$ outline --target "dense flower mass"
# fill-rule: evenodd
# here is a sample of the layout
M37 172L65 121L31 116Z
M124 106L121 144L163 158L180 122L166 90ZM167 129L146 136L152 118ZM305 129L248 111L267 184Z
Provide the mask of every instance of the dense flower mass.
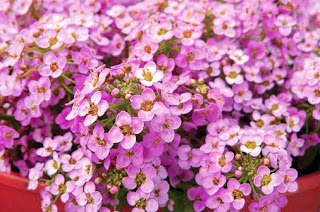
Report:
M316 0L215 0L148 0L144 1L126 0L117 1L87 0L20 0L10 1L2 0L0 12L0 171L17 170L30 180L28 189L35 189L41 180L46 182L46 187L41 194L43 211L57 211L56 203L59 198L64 203L66 211L99 211L121 210L124 204L132 205L132 211L156 211L160 208L189 211L188 206L199 212L206 208L218 211L240 211L250 197L254 202L248 207L252 211L279 211L287 202L283 193L297 191L298 172L293 166L296 157L304 155L307 148L320 144L320 30L320 2Z

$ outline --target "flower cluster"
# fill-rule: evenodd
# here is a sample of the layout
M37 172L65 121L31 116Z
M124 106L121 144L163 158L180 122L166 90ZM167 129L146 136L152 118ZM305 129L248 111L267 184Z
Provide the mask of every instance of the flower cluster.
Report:
M124 204L129 204L136 211L153 212L165 207L171 211L183 207L189 207L188 200L196 212L207 208L219 211L240 211L250 197L254 202L248 207L252 211L277 211L288 203L284 193L297 191L298 172L293 166L296 157L303 156L307 148L320 144L320 32L316 28L320 26L319 1L280 0L276 1L236 0L207 1L187 0L111 1L88 0L50 1L17 0L4 2L0 9L0 85L0 170L8 172L13 168L29 179L28 189L35 189L41 181L46 182L46 187L41 193L43 211L57 211L56 203L59 198L64 203L66 211L101 211L120 210Z

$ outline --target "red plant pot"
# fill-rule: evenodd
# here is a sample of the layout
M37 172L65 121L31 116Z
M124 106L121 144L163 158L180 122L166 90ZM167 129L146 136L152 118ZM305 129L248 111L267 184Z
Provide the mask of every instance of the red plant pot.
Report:
M0 172L0 212L31 212L29 211L36 212L41 211L41 207L40 190L43 188L44 184L43 184L33 191L27 190L28 179L22 177L15 173L11 173L11 174ZM286 212L298 212L302 211L311 212L320 212L320 171L319 171L312 174L301 177L298 180L299 188L298 192L292 193L287 193L288 203L281 211ZM58 207L59 211L64 211L63 203L58 202ZM129 207L125 207L122 211L129 211ZM247 207L243 211L249 211Z
M281 209L281 212L299 212L303 211L308 212L319 212L320 210L320 171L317 171L317 172L307 175L298 178L297 183L298 181L299 188L297 192L293 193L287 193L284 195L288 198L288 203L285 207ZM249 211L248 207L250 203L248 202L242 212L247 212Z

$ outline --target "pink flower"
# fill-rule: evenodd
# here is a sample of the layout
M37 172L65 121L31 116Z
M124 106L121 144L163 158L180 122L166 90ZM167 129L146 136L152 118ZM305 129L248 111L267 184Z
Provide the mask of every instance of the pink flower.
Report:
M23 50L24 50L24 44L22 43L17 43L19 42L15 43L14 43L7 48L6 51L8 53L8 57L3 63L4 67L11 66L15 65L18 61L19 60Z
M231 66L228 65L223 68L223 72L224 72L226 76L226 80L228 84L241 84L243 81L243 77L240 73L241 70L240 69L238 65L235 64Z
M228 181L227 185L227 189L222 192L221 194L221 198L223 202L227 203L231 203L233 207L237 210L241 210L244 206L245 205L245 201L244 196L248 196L251 192L251 188L249 184L248 183L240 184L236 179L232 178Z
M96 191L95 184L92 182L90 181L85 184L83 191L82 191L76 195L76 200L79 205L84 206L85 206L87 212L88 211L98 211L101 206L102 202L102 196L99 191Z
M156 131L156 132L160 132L161 138L167 142L169 143L170 142L174 139L174 134L176 133L173 131L179 128L181 124L181 120L178 116L172 115L166 113L162 115L164 116L158 116L152 120L151 125L152 129Z
M251 156L255 157L259 155L261 151L261 149L260 145L262 144L263 138L261 135L257 134L243 134L241 137L240 141L242 145L240 147L241 151L245 152L246 153L251 155Z
M154 24L150 29L151 38L153 42L158 43L159 43L164 40L168 40L172 38L173 36L172 27L172 23L171 25L170 21L163 21L158 24Z
M94 127L93 132L93 133L90 137L87 144L88 147L93 153L94 151L96 155L100 160L104 160L109 154L110 149L112 146L113 145L108 138L107 133L104 133L104 130L102 125L98 124Z
M127 195L127 200L128 204L135 207L133 210L133 211L137 211L156 212L158 209L158 203L155 199L149 198L149 194L144 192L141 190L137 190L137 192L129 192Z
M201 28L200 27L196 27L190 24L186 24L185 22L179 22L178 25L178 27L174 29L174 34L176 37L181 39L181 43L186 46L190 46L194 44L195 40L201 36L202 34Z
M47 157L53 155L54 152L58 146L58 144L54 139L53 141L50 137L46 137L43 142L43 147L36 150L36 154L43 157Z
M274 189L274 187L278 186L281 183L282 179L280 175L276 173L274 173L270 174L270 171L268 167L264 166L260 166L258 169L257 174L258 174L254 179L254 184L258 187L262 186L261 187L261 189L266 195L271 194Z
M106 111L109 107L109 105L107 101L106 100L102 100L102 95L100 91L97 91L92 95L90 100L85 100L79 107L79 116L83 117L86 116L84 122L84 126L88 126L94 123L97 119L99 117L105 114Z
M57 32L53 29L46 29L40 36L40 37L36 39L36 42L38 46L42 48L46 48L57 49L63 44L62 40L59 40L57 37Z
M149 62L143 67L145 68L140 68L135 71L134 75L139 79L140 79L141 83L146 86L151 86L156 82L160 81L163 77L164 75L162 71L158 70L156 64L153 62Z
M230 38L234 38L236 36L236 32L234 28L236 24L234 20L230 19L226 20L224 20L220 18L216 18L215 20L214 18L214 32L219 35L224 35Z
M234 153L230 151L229 151L224 154L219 154L221 153L214 152L210 154L210 159L212 162L212 164L209 170L213 172L211 173L215 173L220 171L226 173L230 171L232 167L232 165L231 161L232 161L234 157Z
M66 62L66 58L63 56L57 56L53 53L51 52L49 52L44 55L43 60L44 64L39 67L39 73L43 76L48 77L46 76L51 76L54 78L55 78L59 77L62 73L67 61Z
M275 22L275 25L279 27L279 29L280 33L284 36L288 36L291 33L292 27L293 26L296 24L296 19L288 15L283 14L279 14Z
M148 88L147 88L140 94L142 95L135 95L130 98L131 104L134 109L139 110L138 112L138 116L141 121L149 121L153 119L154 115L160 112L162 107L164 109L164 105L156 101L155 100L156 97L152 89Z
M124 178L123 183L125 187L129 189L133 189L137 187L138 186L141 190L142 191L146 193L150 193L154 188L154 184L152 180L156 175L156 170L151 166L145 167L141 169L132 165L128 167L128 172L127 170L128 176L129 177Z
M139 42L135 45L133 50L133 54L140 58L141 60L145 62L150 61L153 57L154 53L156 52L158 48L158 44L151 41L151 38L147 36L143 36L140 42Z
M144 124L138 117L131 117L127 112L123 111L121 111L117 116L115 122L117 126L111 128L108 134L108 136L111 142L116 143L120 143L124 149L129 149L133 147L136 142L136 134L138 134L143 130Z

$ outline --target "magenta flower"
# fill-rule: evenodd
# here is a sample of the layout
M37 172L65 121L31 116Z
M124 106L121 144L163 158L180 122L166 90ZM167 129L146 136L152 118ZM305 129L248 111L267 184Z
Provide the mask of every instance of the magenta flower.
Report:
M249 89L249 86L247 82L243 82L242 84L236 84L232 86L235 95L234 96L234 101L237 103L241 103L245 101L249 101L252 97L252 93Z
M133 50L133 54L140 58L141 60L145 62L150 61L153 57L154 53L156 52L158 48L158 44L151 41L151 38L148 36L143 36L140 42L139 42L135 45Z
M36 150L36 154L43 157L47 157L53 155L54 152L58 146L58 144L54 139L53 141L50 137L46 137L43 142L43 147Z
M227 203L222 200L222 195L224 191L224 189L220 189L215 195L208 197L205 203L206 206L211 209L215 209L213 210L215 211L227 212L230 208L230 203Z
M280 14L277 18L275 22L275 25L279 27L279 30L282 35L287 36L291 33L292 27L293 26L296 24L296 20L292 17L290 15Z
M205 202L209 196L204 192L203 187L193 187L189 189L188 189L187 193L188 197L192 202L193 200L193 206L194 210L198 212L199 211L203 211L205 208Z
M241 84L243 81L243 77L240 73L241 70L240 69L238 65L234 64L233 66L225 66L223 70L226 76L226 80L228 84Z
M122 52L125 47L125 43L120 35L116 33L113 37L110 44L111 46L111 54L114 56L119 56Z
M175 59L176 65L179 67L184 68L188 66L189 67L193 70L197 70L201 69L205 67L205 64L202 59L205 58L206 54L206 53L203 48L194 45L192 46L182 46L180 52L180 53Z
M133 147L136 142L136 134L138 134L143 130L144 124L138 117L131 117L127 112L123 111L121 111L117 116L115 122L117 126L111 128L108 134L109 138L110 141L114 143L120 143L124 149L129 149Z
M225 35L226 37L233 38L236 36L236 32L234 28L236 24L234 20L230 19L225 20L220 18L216 18L215 20L214 18L214 32L219 35Z
M128 167L131 163L132 164L136 166L140 166L143 162L143 147L141 144L137 143L135 143L135 145L130 149L124 149L120 146L118 147L119 151L116 161L117 166L121 167L122 168Z
M174 34L176 37L181 39L181 43L186 46L190 46L194 44L195 40L201 36L202 34L201 28L200 27L196 27L190 24L186 24L185 22L180 22L179 24L178 22L178 27L174 29Z
M49 101L51 97L51 92L50 85L51 87L50 79L47 77L42 77L37 80L38 81L32 80L30 81L28 87L31 94L35 96L38 100L40 102L44 101Z
M84 187L83 191L82 191L76 195L76 200L79 205L84 206L85 206L87 212L88 211L98 211L101 206L102 201L102 197L99 191L96 191L95 185L93 182L89 181L84 186Z
M78 66L80 72L86 74L89 70L94 68L98 66L98 62L97 60L93 58L93 54L89 48L84 48L79 51L81 52L72 52L72 59Z
M48 175L51 176L57 172L60 167L60 161L58 157L58 154L55 152L53 152L53 159L49 160L45 163L45 170L46 170Z
M297 134L296 133L292 134L292 135L290 139L290 141L287 147L287 151L292 154L292 155L296 157L300 155L301 155L300 148L302 148L303 147L305 142L302 138L298 138Z
M29 170L28 177L29 181L28 186L28 190L35 190L37 187L39 183L38 179L43 176L43 171L44 165L45 164L37 162L34 167Z
M172 72L175 66L175 60L172 58L168 58L166 55L162 54L158 57L157 61L157 65L158 69L162 71L164 74L164 76L162 80L164 82L169 81L172 77Z
M138 212L145 212L143 211L150 212L156 212L158 209L158 202L154 199L150 198L150 196L149 194L142 191L143 190L138 189L137 192L129 192L127 195L127 201L129 205L134 206L134 209L131 211Z
M74 181L69 181L65 182L65 179L63 175L59 174L58 173L55 177L54 183L50 185L49 190L51 194L56 195L61 195L60 197L62 202L66 203L69 199L69 193L70 193L74 190L75 186L73 182Z
M278 170L276 173L280 175L283 180L283 182L277 186L277 188L278 192L282 193L289 192L296 192L298 189L298 184L296 181L298 174L297 170L296 170L292 168L285 170Z
M240 141L242 145L240 147L241 151L245 152L245 153L249 154L254 157L258 156L260 154L261 150L260 144L261 146L263 139L263 137L259 134L243 134L241 137Z
M42 48L46 48L57 49L63 44L62 40L59 40L57 37L57 32L53 29L46 29L36 40L37 45Z
M108 102L106 100L102 100L102 96L101 91L97 91L91 96L90 100L85 100L79 107L79 116L83 117L86 116L84 122L84 126L88 126L94 123L97 119L99 117L104 115L109 106Z
M39 67L39 71L40 75L47 77L48 76L55 78L59 77L62 73L65 66L66 66L66 62L67 62L65 57L60 55L56 56L54 53L50 52L49 52L44 55L43 60L44 64Z
M236 210L240 210L244 207L245 203L245 201L244 197L249 195L251 193L251 189L250 184L247 183L241 184L235 179L234 178L230 178L227 184L227 189L222 192L221 194L221 198L223 202L227 203L231 203L231 204Z
M201 185L205 188L205 190L209 195L213 195L218 192L218 190L224 186L226 182L226 177L220 172L215 172L217 173L210 174L206 176L203 177L201 181Z
M11 45L6 49L6 53L7 51L9 57L3 61L3 65L4 67L11 66L15 65L17 63L21 56L22 52L24 49L24 44L22 43L20 43L16 42L18 43L13 43L13 45ZM1 68L1 64L0 66Z
M212 162L212 164L210 168L210 172L211 170L213 174L214 173L221 171L225 173L230 171L232 167L232 165L231 161L232 161L234 157L234 153L229 151L224 154L221 155L220 153L214 152L210 154L210 159Z
M145 167L141 169L133 165L129 165L127 173L128 173L128 177L126 177L123 181L124 186L129 189L133 189L137 187L139 187L142 191L146 193L150 193L154 188L154 184L152 180L156 175L156 171L154 167L150 166Z
M276 201L274 201L274 198L270 195L266 196L263 196L258 202L254 202L250 205L249 206L249 210L253 212L259 212L265 208L267 208L269 212L274 211L279 211L280 207L278 206Z
M267 195L272 193L274 189L274 187L278 186L281 183L282 179L280 175L276 173L274 173L270 174L270 171L268 167L264 166L260 166L258 169L257 174L258 174L254 179L254 184L258 187L262 186L261 187L261 190Z
M42 102L40 98L39 97L38 99L36 95L32 95L24 98L24 103L27 109L30 113L30 117L39 117L41 116L41 112L40 105Z
M62 166L62 170L65 172L69 172L73 170L76 166L78 161L80 161L80 159L84 157L84 154L82 150L80 149L79 149L75 151L70 155L71 154L63 154L59 156Z
M70 27L63 29L59 32L59 33L57 37L59 40L63 40L64 43L70 44L74 43L78 41L86 41L89 37L89 31L87 28L81 27L77 28Z
M88 148L93 152L95 152L96 156L101 160L103 160L108 156L110 149L111 148L113 144L108 138L108 134L104 132L104 129L102 125L98 124L94 127L93 132L93 133L90 137L87 144Z
M181 120L178 116L172 115L166 113L162 116L158 116L151 121L151 126L155 131L160 133L161 138L167 142L167 143L171 142L174 138L174 137L175 132L173 131L179 128L181 124Z
M134 74L139 80L140 78L141 83L146 86L151 86L156 82L160 81L163 77L164 75L162 71L158 70L156 64L153 62L149 62L143 67L145 68L140 68L135 71Z
M159 204L160 205L165 205L169 199L168 194L168 192L170 188L170 186L168 182L164 180L161 180L155 187L153 191L150 195L150 197L156 200Z
M163 107L164 109L164 105L156 101L155 100L156 96L153 90L149 88L147 88L140 94L142 95L135 95L130 98L131 104L134 109L139 110L138 112L138 116L141 121L149 121L153 119L154 115L160 112Z
M12 147L14 143L14 139L19 137L19 133L13 129L7 126L3 125L4 126L0 126L0 147L10 148Z
M163 21L157 24L155 24L150 28L150 32L152 41L156 43L160 43L162 41L171 39L173 37L172 26L171 22L169 20L167 21Z

